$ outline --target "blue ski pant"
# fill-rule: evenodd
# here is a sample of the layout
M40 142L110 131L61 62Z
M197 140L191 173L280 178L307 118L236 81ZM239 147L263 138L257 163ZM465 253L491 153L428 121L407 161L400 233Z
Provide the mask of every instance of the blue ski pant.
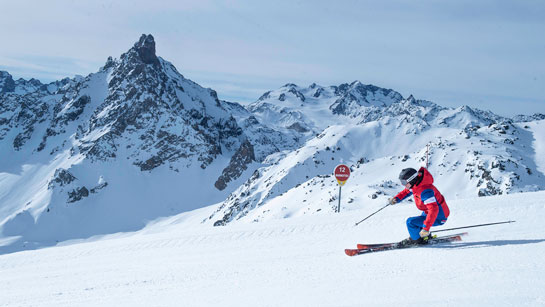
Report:
M409 234L410 234L411 239L416 240L420 238L420 234L419 233L424 226L424 222L427 217L426 213L422 213L422 215L408 218L406 222ZM438 215L432 226L436 226L443 225L446 221L446 219L442 213L442 209L439 215L438 213Z

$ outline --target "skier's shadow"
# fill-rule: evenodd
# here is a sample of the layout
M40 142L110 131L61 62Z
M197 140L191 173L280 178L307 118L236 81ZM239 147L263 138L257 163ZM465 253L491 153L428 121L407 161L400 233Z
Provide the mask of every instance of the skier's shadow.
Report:
M428 247L435 248L447 248L452 249L475 248L490 247L499 246L518 245L533 244L545 242L545 239L534 239L532 240L503 240L489 241L469 242L457 243L450 245L438 245L434 246L434 245Z

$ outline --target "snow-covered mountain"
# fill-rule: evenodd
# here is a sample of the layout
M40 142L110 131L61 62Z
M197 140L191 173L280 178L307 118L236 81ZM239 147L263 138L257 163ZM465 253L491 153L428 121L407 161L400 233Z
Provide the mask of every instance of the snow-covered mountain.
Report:
M212 205L212 213L202 222L212 225L225 225L236 220L251 222L309 214L328 214L336 204L337 186L331 174L336 164L345 163L351 166L353 173L342 196L349 206L360 207L382 202L398 188L395 178L402 167L417 167L429 161L429 167L443 193L450 198L491 195L545 189L545 160L543 121L539 114L509 119L465 106L453 109L411 97L405 98L398 92L359 82L326 87L313 84L305 88L291 83L264 94L249 106L219 100L215 90L204 88L181 75L172 64L156 55L154 38L150 35L142 35L138 42L118 59L109 58L99 72L45 84L37 80L14 80L8 72L0 72L0 226L1 233L0 250L4 252L50 245L65 240L139 229L154 219Z
M229 196L205 222L223 225L235 220L256 221L273 218L282 218L307 214L326 214L333 211L337 204L336 180L331 176L335 166L341 163L348 164L353 172L349 191L344 194L349 203L358 206L371 202L384 202L400 188L395 180L401 168L427 165L439 178L439 186L444 188L444 194L453 198L541 190L545 188L545 177L537 157L544 153L541 145L545 140L544 135L528 126L494 114L464 106L457 108L445 108L428 101L417 100L412 96L404 100L399 93L362 84L356 81L349 85L325 88L314 84L305 89L290 83L276 91L267 93L247 108L253 116L280 131L290 132L306 142L299 149L270 155L265 161L267 165L257 170L248 181ZM342 107L347 100L352 103Z
M155 55L155 39L150 35L143 35L135 45L118 59L109 58L105 65L96 73L43 85L38 81L15 81L4 71L1 76L2 92L0 98L0 154L2 158L0 165L0 225L3 234L18 242L48 242L141 228L148 221L160 216L166 216L221 201L230 190L227 186L237 180L254 160L242 130L233 117L221 104L215 91L203 88L180 74L172 64ZM213 186L219 180L222 191Z

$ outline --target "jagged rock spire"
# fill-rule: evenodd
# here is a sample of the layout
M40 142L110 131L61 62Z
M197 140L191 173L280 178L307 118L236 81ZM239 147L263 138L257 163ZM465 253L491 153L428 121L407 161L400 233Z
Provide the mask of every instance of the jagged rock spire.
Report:
M155 43L154 38L151 34L148 35L142 34L138 42L133 47L136 51L140 59L146 64L155 64L159 65L159 61L156 55Z

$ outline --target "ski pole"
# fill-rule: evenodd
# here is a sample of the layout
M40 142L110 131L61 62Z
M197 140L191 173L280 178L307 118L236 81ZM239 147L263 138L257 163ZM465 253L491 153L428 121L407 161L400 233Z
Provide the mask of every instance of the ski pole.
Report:
M447 229L437 230L431 231L435 233L438 232L461 229L468 228L479 227L486 226L502 224L517 222L515 221L505 221L503 222L499 222L483 224L466 226L453 228Z
M372 216L382 210L388 206L390 206L390 204L388 204L386 205L373 213L362 220L356 223L355 226L357 226L358 225Z

